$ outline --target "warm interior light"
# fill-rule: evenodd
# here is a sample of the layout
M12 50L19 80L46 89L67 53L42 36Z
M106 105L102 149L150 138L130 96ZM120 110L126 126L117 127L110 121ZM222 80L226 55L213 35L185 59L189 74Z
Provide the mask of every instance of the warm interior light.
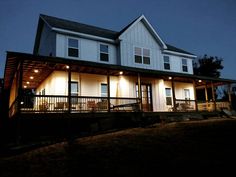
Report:
M22 87L27 88L27 86L25 85Z
M34 79L34 77L32 76L30 76L30 79Z
M70 68L67 64L66 67L66 69L69 69Z
M29 80L28 82L27 80L26 84L30 84Z
M201 81L203 80L198 80L199 83L203 82Z
M40 71L38 69L34 69L34 72L37 73Z
M171 78L173 77L168 77L169 80L173 79Z
M122 75L123 75L123 71L120 71L119 74Z

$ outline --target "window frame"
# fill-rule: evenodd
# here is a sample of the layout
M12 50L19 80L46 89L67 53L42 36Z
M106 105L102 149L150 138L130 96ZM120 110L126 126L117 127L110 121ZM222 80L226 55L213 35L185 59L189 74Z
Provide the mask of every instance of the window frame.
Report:
M170 56L164 55L163 58L163 64L164 70L171 70L170 60ZM169 62L165 62L165 58L166 60L167 58L164 57L168 57L168 61ZM167 64L168 64L169 68L169 69L164 66Z
M166 104L168 106L172 106L173 105L172 96L172 88L168 87L166 87L165 90ZM170 96L167 96L167 89L171 90L170 91ZM169 104L168 105L168 100L166 99L170 99L171 103Z
M103 62L109 62L109 48L110 48L108 44L103 43L99 43L99 60ZM102 51L101 50L101 45L106 46L107 46L107 51L108 49L107 53ZM101 54L103 54L107 55L107 60L102 60L101 58Z
M71 37L67 37L67 57L72 58L80 58L80 43L79 45L80 41L79 43L80 40L77 38ZM78 46L77 48L75 47L73 47L69 46L69 41L70 39L75 40L77 40ZM77 49L78 52L78 56L70 56L69 53L69 49Z
M188 72L188 62L186 58L182 58L181 62L182 60L182 71L184 72ZM186 61L186 64L183 63L183 61ZM186 70L185 71L185 69L186 69Z
M108 84L106 83L101 83L100 86L101 90L100 94L101 92L101 97L108 97L107 91L108 87ZM106 86L106 93L104 92L103 91L102 87L105 86Z
M134 46L133 50L134 62L135 64L139 64L150 65L151 63L151 50L148 48L141 47L135 46ZM140 49L141 50L141 54L140 55L136 53L136 48ZM148 50L149 52L149 57L148 55L144 55L144 50ZM137 57L139 57L139 60L142 62L137 62ZM147 61L149 62L146 62Z

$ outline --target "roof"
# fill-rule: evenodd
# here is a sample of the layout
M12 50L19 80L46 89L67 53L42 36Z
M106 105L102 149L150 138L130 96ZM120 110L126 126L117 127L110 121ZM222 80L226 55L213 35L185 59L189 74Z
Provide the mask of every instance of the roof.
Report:
M19 64L21 61L23 64L23 76L28 79L30 75L32 70L36 67L36 69L41 69L43 72L36 78L33 80L39 83L45 79L49 75L52 70L61 70L61 66L69 65L73 65L75 69L74 72L91 72L91 73L95 70L102 74L106 75L108 70L119 73L119 71L122 71L136 75L139 73L143 76L159 78L164 76L167 77L171 76L172 77L177 77L186 79L190 79L203 80L221 83L236 83L236 80L220 78L215 78L202 76L198 76L190 74L178 73L174 72L170 72L155 70L148 70L139 68L116 65L105 64L93 62L78 60L67 59L58 57L42 56L34 55L25 53L13 52L7 52L7 57L5 70L4 77L4 88L9 90L16 71ZM24 77L23 80L24 82Z
M44 23L45 23L51 28L56 28L77 32L96 36L115 40L123 33L135 23L136 21L144 19L151 30L158 40L159 38L160 43L163 43L164 47L166 44L168 52L169 51L178 52L183 54L192 55L194 55L191 53L173 46L168 44L164 43L156 33L155 31L143 15L140 16L134 20L120 31L115 31L90 25L85 24L72 21L55 17L50 16L42 14L40 14L37 31L35 41L34 52L32 53L36 54L39 46L39 42Z

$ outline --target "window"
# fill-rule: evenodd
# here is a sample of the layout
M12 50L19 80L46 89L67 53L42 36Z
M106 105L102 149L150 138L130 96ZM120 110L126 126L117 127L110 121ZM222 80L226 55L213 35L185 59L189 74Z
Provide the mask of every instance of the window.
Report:
M170 70L170 61L169 56L164 56L164 69L166 70Z
M142 49L138 47L135 47L135 63L142 63Z
M73 82L75 81L71 82L71 97L72 95L71 102L73 104L77 104L78 103L78 99L77 98L79 90L78 89L78 82Z
M143 63L146 64L150 64L150 50L148 49L143 49Z
M100 60L103 61L109 61L109 50L108 45L102 44L100 44Z
M135 63L139 63L143 64L141 63L146 64L150 64L150 50L148 49L143 48L135 47L134 57L135 61Z
M185 100L189 100L190 98L190 90L188 89L184 89L184 96Z
M68 56L73 57L79 57L79 54L78 41L77 39L68 38Z
M182 59L182 71L184 72L188 72L187 59Z
M107 84L103 84L102 82L101 87L101 97L107 97Z
M42 89L42 95L45 95L45 89L46 88Z
M165 88L166 98L166 105L172 105L172 99L171 92L171 88Z

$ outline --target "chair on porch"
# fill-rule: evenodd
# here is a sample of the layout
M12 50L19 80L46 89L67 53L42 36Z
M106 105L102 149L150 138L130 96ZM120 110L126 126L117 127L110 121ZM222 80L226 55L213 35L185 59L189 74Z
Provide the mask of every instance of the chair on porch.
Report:
M97 106L98 110L107 110L108 108L108 101L107 100L103 100L99 102L98 101Z
M92 101L87 101L87 107L89 111L95 111L97 109L97 105L94 100Z
M63 110L64 108L65 103L63 102L56 102L56 106L53 108L56 110Z

